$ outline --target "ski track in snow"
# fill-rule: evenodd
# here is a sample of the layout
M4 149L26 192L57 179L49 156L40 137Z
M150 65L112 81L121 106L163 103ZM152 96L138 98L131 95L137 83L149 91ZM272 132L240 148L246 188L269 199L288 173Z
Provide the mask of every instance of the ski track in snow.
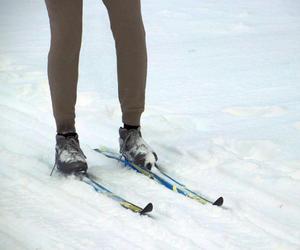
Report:
M269 117L280 116L284 114L285 112L285 110L283 108L279 107L235 107L231 108L228 108L223 111L225 112L235 116L256 116Z
M85 1L84 6L84 28L76 122L82 146L88 158L89 170L103 185L132 202L142 206L151 201L155 206L151 217L142 217L124 209L115 202L91 189L88 185L72 177L64 178L57 173L49 177L54 159L55 131L46 72L46 64L49 41L48 17L43 1L13 1L3 0L0 9L0 136L0 250L95 249L300 249L300 133L300 83L300 32L299 3L295 1L241 1L229 2L208 0L201 3L195 0L165 2L154 0L142 2L148 44L149 64L146 111L142 119L143 136L156 151L162 168L188 187L213 199L222 195L225 199L225 209L211 206L204 206L166 189L147 178L123 167L119 164L96 153L92 149L100 145L118 149L118 130L121 114L117 98L114 46L105 9L98 1Z

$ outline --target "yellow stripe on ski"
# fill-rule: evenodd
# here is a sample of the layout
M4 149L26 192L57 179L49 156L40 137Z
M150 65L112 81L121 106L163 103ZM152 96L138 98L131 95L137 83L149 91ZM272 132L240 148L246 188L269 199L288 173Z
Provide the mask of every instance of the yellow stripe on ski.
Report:
M127 202L123 202L119 203L125 208L130 210L136 213L140 213L143 209L131 203Z

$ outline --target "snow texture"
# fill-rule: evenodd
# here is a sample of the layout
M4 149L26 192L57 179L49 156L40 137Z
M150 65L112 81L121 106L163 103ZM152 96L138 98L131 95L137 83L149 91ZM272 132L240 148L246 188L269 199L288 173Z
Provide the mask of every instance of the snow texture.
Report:
M146 27L149 62L146 108L142 121L142 132L145 139L158 154L160 164L168 173L191 188L212 198L223 195L227 209L202 205L170 191L148 179L94 152L92 148L102 145L118 150L118 129L121 124L121 115L117 94L115 50L106 10L102 3L94 0L84 1L84 30L81 54L76 124L82 147L88 158L89 170L104 185L123 197L141 206L150 201L154 204L153 218L139 216L124 209L115 202L95 192L87 185L71 177L49 176L54 161L55 129L52 113L46 69L49 44L49 22L44 2L35 0L1 0L0 17L0 214L0 250L124 249L300 249L300 14L300 1L278 0L229 1L203 0L170 1L142 0L143 19Z

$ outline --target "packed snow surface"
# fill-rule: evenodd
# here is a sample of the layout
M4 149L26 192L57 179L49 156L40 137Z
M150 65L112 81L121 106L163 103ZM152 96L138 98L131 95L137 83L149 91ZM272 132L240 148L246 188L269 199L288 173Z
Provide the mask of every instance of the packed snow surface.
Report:
M153 217L142 217L124 209L115 202L93 190L90 186L71 177L65 178L56 173L49 176L54 161L55 129L47 80L47 57L50 36L48 18L44 1L32 0L1 0L0 19L0 250L119 249L300 249L300 2L295 0L255 0L251 1L181 0L166 1L146 0L141 2L147 37L149 68L148 72L146 109L142 121L142 132L145 139L158 154L160 164L165 171L194 190L211 198L224 197L226 209L203 205L166 189L150 180L93 151L94 147L102 145L118 150L118 129L121 124L121 114L118 102L115 51L106 10L101 1L92 0L84 1L84 30L81 54L76 124L82 147L88 158L89 170L104 185L119 195L141 206L150 201L154 204Z

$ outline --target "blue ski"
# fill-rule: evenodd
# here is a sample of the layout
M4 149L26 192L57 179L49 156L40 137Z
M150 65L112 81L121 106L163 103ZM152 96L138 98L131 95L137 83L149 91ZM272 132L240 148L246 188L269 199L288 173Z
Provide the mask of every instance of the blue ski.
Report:
M116 201L123 207L130 210L135 213L140 213L138 214L144 215L149 213L152 211L153 207L152 203L148 203L144 208L142 208L122 198L106 188L102 185L95 181L92 176L90 176L88 173L86 173L77 175L80 179L80 180L93 187L96 192L103 194L108 197Z
M127 167L131 168L140 173L154 180L160 184L173 191L179 193L192 199L202 204L209 204L219 206L223 206L223 197L219 197L216 201L212 201L205 197L192 191L182 184L162 171L162 170L157 167L152 168L152 170L149 170L146 168L141 167L127 160L124 156L109 149L105 147L101 147L93 150L97 151L96 152L100 153L109 158L114 159L122 163Z

